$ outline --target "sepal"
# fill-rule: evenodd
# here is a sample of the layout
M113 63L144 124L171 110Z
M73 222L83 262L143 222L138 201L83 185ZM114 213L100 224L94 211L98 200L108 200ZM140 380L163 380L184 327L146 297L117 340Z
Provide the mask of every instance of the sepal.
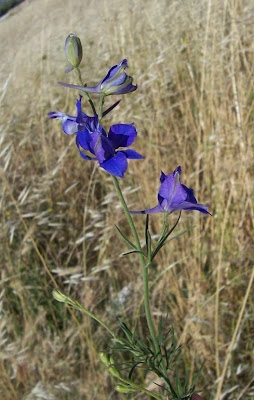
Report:
M151 244L151 235L149 231L149 214L147 214L146 217L145 235L146 246L147 256L147 257L150 262L151 260L151 251L152 253Z

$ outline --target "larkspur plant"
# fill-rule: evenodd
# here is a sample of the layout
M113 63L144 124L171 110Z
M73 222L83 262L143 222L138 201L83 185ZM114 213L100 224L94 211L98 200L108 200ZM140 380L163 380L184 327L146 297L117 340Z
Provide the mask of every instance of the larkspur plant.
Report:
M59 82L62 86L76 89L82 92L90 105L93 115L89 117L82 109L83 95L76 102L76 115L72 116L58 111L49 112L49 117L53 119L61 119L63 132L68 135L76 134L76 145L82 160L98 162L99 166L112 176L113 182L124 212L132 232L133 240L128 238L117 226L118 232L131 250L124 254L138 253L140 258L143 280L145 314L150 336L146 338L141 338L120 319L120 325L121 337L117 334L103 321L76 301L55 289L52 294L56 300L67 304L73 308L84 312L106 329L112 340L112 345L108 353L100 353L100 358L116 382L116 390L121 393L131 393L142 392L155 399L186 400L196 400L201 399L195 390L195 383L200 371L196 372L190 384L188 372L182 377L178 375L181 353L181 348L177 345L173 327L165 333L165 322L161 319L156 329L152 320L149 301L149 290L148 273L154 259L163 246L176 237L169 238L179 222L183 210L196 210L208 215L208 206L197 203L193 190L180 183L181 167L177 167L172 174L165 175L162 171L160 178L161 185L158 194L158 205L152 208L140 211L130 211L123 196L117 177L123 178L128 166L127 159L141 159L145 157L132 149L126 149L136 140L137 132L134 124L115 124L111 126L108 133L103 129L102 118L118 106L119 100L104 111L105 97L109 95L130 93L136 90L137 86L132 84L132 77L128 76L125 71L128 65L125 59L118 64L112 67L98 85L91 87L84 85L79 67L82 57L82 48L80 39L72 34L67 37L65 44L65 52L69 66L66 72L75 71L79 81L80 85L73 85ZM141 368L146 372L151 371L160 378L160 384L156 393L135 382L135 372L136 368ZM157 242L153 245L149 227L149 214L163 213L164 221L161 233ZM141 246L141 242L132 218L132 214L146 214L145 233L145 250ZM115 362L113 354L117 352L127 352L129 359L122 366ZM168 215L175 211L179 212L177 222L170 228ZM98 112L89 93L100 95Z

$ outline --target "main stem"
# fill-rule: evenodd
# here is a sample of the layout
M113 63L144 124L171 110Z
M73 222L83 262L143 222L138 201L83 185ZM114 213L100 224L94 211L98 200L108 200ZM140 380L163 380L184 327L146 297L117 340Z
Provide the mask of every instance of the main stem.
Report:
M145 261L143 254L139 253L142 267L143 277L144 302L145 308L145 312L147 323L151 337L153 341L155 352L158 354L160 350L157 339L154 326L152 320L149 301L149 295L148 272L148 266ZM114 185L123 208L127 219L134 237L137 248L141 253L142 251L140 241L131 215L129 211L121 190L119 183L116 177L112 175Z
M139 238L133 220L126 203L123 195L118 181L116 177L112 175L113 182L120 201L124 210L127 219L133 235L135 240L136 246L139 252L142 267L143 277L144 302L146 319L149 330L154 346L155 353L158 354L160 353L160 349L156 335L155 329L152 320L149 301L149 289L148 274L148 270L149 264L146 264L144 256L142 253L142 250ZM170 381L167 377L167 372L163 360L161 365L165 379L166 384L167 383L170 390L173 395L177 398L177 395Z

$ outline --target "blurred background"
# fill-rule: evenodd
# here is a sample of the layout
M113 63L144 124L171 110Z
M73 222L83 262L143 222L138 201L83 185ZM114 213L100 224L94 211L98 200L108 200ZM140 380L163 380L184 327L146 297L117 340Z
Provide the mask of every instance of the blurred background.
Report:
M136 399L147 399L144 395L121 395L116 392L114 383L99 360L98 352L109 349L109 337L101 327L78 312L70 314L64 305L56 302L51 295L54 284L106 321L117 331L119 315L142 335L147 335L142 299L142 282L137 255L121 257L119 253L129 250L116 232L115 223L128 235L129 231L115 194L111 177L94 165L81 159L75 146L75 139L64 134L59 121L48 120L47 112L57 110L75 115L75 101L79 92L61 87L56 81L77 83L75 74L63 74L67 65L64 53L65 38L72 32L79 36L83 45L82 78L90 85L96 84L112 66L127 58L130 74L138 85L138 91L125 96L116 110L104 119L105 128L116 122L129 123L134 122L139 134L134 147L147 157L142 161L131 161L122 186L130 208L139 209L155 206L160 170L170 174L178 165L182 165L182 182L195 190L198 201L210 205L211 218L198 213L183 213L177 232L189 231L165 247L150 272L152 287L151 306L155 323L161 316L167 318L168 328L174 323L177 339L183 346L182 368L189 369L190 377L205 363L197 384L206 400L254 400L253 359L254 303L251 288L254 276L253 147L254 97L253 76L254 54L253 49L254 3L250 0L161 0L157 2L150 0L96 0L27 0L6 14L0 21L1 67L0 71L1 163L1 269L0 294L0 396L3 400ZM154 234L159 232L162 222L160 215L151 216L151 229ZM134 216L140 232L144 231L144 216ZM145 384L152 387L155 377L148 375ZM111 105L118 97L109 97L106 104ZM173 224L178 216L170 216Z
M6 14L7 14L9 10L10 10L25 0L0 0L0 17L1 17Z

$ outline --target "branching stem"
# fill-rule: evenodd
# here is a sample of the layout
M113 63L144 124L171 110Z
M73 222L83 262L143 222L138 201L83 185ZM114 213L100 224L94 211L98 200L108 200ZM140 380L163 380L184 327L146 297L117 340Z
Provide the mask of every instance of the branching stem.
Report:
M160 349L156 335L155 329L153 324L152 319L149 301L149 289L148 272L149 264L146 263L142 250L139 238L137 233L136 228L131 215L128 208L122 192L118 181L116 177L112 175L113 182L120 202L122 206L124 211L130 227L135 240L136 246L140 252L139 254L141 262L143 275L144 304L145 308L145 312L147 323L151 337L153 342L154 348L156 354L160 354ZM167 383L172 393L172 394L176 396L176 393L170 382L167 377ZM163 361L161 365L162 367L164 376L167 376L166 368Z

